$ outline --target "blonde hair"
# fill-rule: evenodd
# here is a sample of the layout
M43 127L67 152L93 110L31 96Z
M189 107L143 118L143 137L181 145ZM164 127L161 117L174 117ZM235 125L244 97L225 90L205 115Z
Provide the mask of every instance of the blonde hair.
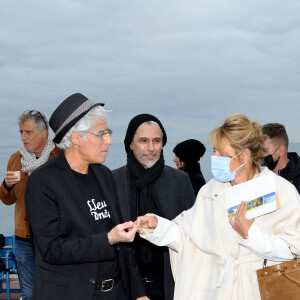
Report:
M222 148L222 141L225 137L229 141L230 145L234 148L237 154L245 149L249 149L251 153L252 167L260 173L261 158L263 155L263 147L264 141L268 138L263 134L261 125L257 122L251 122L247 116L239 114L233 114L227 118L222 126L214 129L210 132L209 136L210 142L214 149L218 151L221 155L226 156L226 154Z

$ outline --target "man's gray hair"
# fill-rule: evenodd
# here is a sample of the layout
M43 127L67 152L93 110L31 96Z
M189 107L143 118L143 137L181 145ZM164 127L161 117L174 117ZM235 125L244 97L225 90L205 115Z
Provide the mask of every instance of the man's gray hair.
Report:
M47 135L49 135L49 130L48 132L49 125L48 121L45 115L42 113L36 110L28 110L24 112L18 117L18 123L19 125L27 121L28 120L33 120L35 126L40 132L45 129L47 130Z
M94 125L96 121L97 120L101 120L103 123L106 122L107 117L107 111L101 106L97 106L92 109L81 119L69 130L58 145L61 149L66 149L71 147L72 145L71 136L72 132L79 132L79 133L85 141L87 140L86 133L79 131L89 131Z
M149 125L155 124L159 126L161 132L161 136L163 139L163 132L160 127L158 123L154 121L150 120L148 121L147 121L141 124L139 127L146 124ZM133 139L131 142L131 146L133 146Z
M161 137L163 138L163 132L160 127L160 126L157 122L150 120L148 121L147 121L141 124L140 126L147 124L149 125L154 124L158 125L160 129L161 133Z

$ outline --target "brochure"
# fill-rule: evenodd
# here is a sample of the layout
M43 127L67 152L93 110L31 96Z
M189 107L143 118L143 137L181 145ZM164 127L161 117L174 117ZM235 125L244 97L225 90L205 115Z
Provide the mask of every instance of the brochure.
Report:
M247 201L247 209L246 218L251 219L274 211L280 207L279 200L276 194L276 188L275 183L274 174L269 174L245 182L225 189L225 199L226 199L228 218L232 215L235 217L235 213L239 204L243 201Z

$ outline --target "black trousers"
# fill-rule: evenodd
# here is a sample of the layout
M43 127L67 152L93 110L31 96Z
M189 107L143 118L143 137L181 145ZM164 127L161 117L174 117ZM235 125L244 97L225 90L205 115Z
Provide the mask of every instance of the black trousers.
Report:
M124 288L122 280L118 280L111 291L105 292L101 292L100 290L96 290L95 288L94 294L92 299L95 300L130 300Z

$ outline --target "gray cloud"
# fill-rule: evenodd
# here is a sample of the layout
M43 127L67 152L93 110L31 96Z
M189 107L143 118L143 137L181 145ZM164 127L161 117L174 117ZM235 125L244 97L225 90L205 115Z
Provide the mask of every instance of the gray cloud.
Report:
M206 141L209 131L220 124L229 115L237 112L246 114L252 119L263 123L277 121L285 124L292 141L300 141L299 125L299 50L300 20L298 16L300 5L297 1L184 1L35 1L31 0L24 2L16 1L2 7L0 22L1 30L0 65L1 129L0 136L5 143L15 144L19 139L16 117L27 108L34 108L43 111L49 117L57 105L70 94L79 91L96 101L105 101L107 109L112 109L110 123L114 130L115 141L122 141L129 121L135 114L146 112L157 115L165 125L170 140L176 142L189 137L196 137Z

